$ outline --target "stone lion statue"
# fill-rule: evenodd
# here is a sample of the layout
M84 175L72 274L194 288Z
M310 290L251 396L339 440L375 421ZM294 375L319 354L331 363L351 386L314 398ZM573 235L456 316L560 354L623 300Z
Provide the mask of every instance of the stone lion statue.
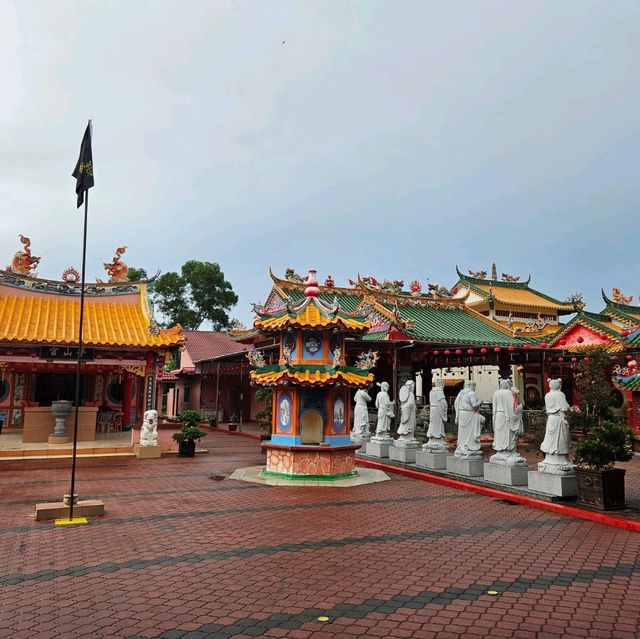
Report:
M158 414L156 410L149 410L144 413L143 423L141 429L140 442L140 446L157 446L157 438Z

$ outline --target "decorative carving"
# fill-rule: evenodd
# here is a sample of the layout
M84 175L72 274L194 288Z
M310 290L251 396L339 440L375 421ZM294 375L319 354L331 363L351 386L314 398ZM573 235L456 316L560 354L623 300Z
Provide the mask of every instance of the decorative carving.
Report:
M156 410L149 410L144 413L143 424L141 428L140 441L140 446L144 447L157 446L157 439L158 415Z
M35 277L36 275L35 271L41 259L41 257L32 256L30 248L31 243L29 238L19 234L20 241L23 245L24 248L15 253L10 266L6 267L6 271L21 275Z
M333 279L331 275L327 275L324 285L327 287L331 288L334 287L335 284Z
M520 280L520 276L516 276L506 273L503 272L501 277L503 281L508 282L517 282Z
M68 284L74 284L79 282L81 278L79 271L73 267L68 267L63 271L62 276L62 281Z
M428 285L429 293L432 297L436 298L447 298L452 297L453 293L447 288L434 283L429 283Z
M402 328L411 329L415 328L415 320L409 318L405 319L401 317L400 311L398 306L396 302L393 311L394 323Z
M143 366L124 366L123 369L128 372L132 374L140 377L144 377L145 375L145 367Z
M624 296L620 288L614 287L612 289L612 297L613 301L620 304L629 305L633 302L633 296Z
M473 278L482 279L486 279L487 273L487 271L485 270L476 271L468 270L468 272Z
M149 323L148 330L150 334L154 335L158 335L160 332L160 326L154 317L150 318Z
M250 363L254 368L258 368L266 366L266 361L262 352L254 348L247 352L247 357Z
M304 283L304 279L296 273L294 269L289 266L285 271L285 279L288 281L301 284Z
M420 282L416 279L411 282L409 286L410 291L411 295L416 296L416 297L421 295L422 290L422 286Z
M376 364L378 360L379 356L378 351L372 351L371 348L368 352L364 352L359 355L358 356L355 363L355 367L360 369L369 370L373 368Z
M116 248L115 255L110 263L103 263L104 268L107 272L109 276L109 283L123 282L127 280L128 271L128 267L121 259L121 257L125 252L127 248L126 246Z
M342 351L341 347L336 347L333 351L333 355L332 366L335 367L339 366L341 361L342 355Z
M584 306L584 298L582 294L577 292L568 296L565 302L574 306Z
M541 331L547 326L553 322L553 318L547 316L543 318L540 313L534 318L532 317L529 321L524 323L522 331L528 333Z

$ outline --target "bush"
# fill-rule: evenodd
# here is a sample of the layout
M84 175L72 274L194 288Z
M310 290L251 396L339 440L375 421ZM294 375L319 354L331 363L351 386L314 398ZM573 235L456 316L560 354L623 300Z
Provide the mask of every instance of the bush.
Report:
M269 387L259 387L256 391L256 402L264 405L262 409L256 412L255 416L258 420L259 427L263 430L270 430L272 423L273 390Z
M195 427L200 421L203 421L203 418L200 413L194 410L183 410L178 416L181 421L185 422L187 426Z
M187 425L182 427L180 431L172 435L173 440L179 442L191 440L196 441L206 436L205 432L194 426Z
M587 468L601 470L613 467L616 461L628 461L633 455L633 441L635 437L634 433L626 424L610 421L604 421L598 426L594 427L591 434L578 442L575 449L574 460L578 465Z

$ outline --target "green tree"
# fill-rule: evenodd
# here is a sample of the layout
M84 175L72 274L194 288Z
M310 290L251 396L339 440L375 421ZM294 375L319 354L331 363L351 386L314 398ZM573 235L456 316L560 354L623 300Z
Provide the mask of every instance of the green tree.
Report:
M221 330L228 327L230 322L227 311L239 301L230 283L224 278L224 274L217 263L190 260L182 266L181 273L169 272L162 275L156 280L152 296L155 307L166 319L165 325L181 324L185 330L197 330L205 320L210 322L214 330Z
M130 281L137 281L144 280L148 279L147 271L143 268L129 267L127 278Z

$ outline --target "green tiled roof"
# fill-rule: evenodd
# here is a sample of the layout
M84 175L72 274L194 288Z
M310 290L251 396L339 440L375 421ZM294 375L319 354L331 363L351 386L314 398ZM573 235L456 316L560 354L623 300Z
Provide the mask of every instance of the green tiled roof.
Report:
M408 336L423 341L435 343L467 344L501 346L506 345L523 345L531 341L526 339L512 336L492 326L463 308L453 308L449 309L441 308L404 306L399 308L399 312L402 319L415 321L415 327L402 329Z
M640 374L636 374L629 377L623 377L615 376L613 379L615 386L622 390L633 391L640 391Z
M384 340L388 332L387 330L382 330L384 331L379 331L371 332L364 334L360 339L367 341L377 341Z
M640 347L640 330L637 330L627 336L625 341L631 346L634 347Z
M331 304L336 296L340 305L341 309L350 313L354 313L359 305L362 301L363 297L362 295L348 294L341 292L331 293L321 292L319 297L323 302ZM294 302L304 298L304 294L303 290L293 288L286 290L289 296Z

